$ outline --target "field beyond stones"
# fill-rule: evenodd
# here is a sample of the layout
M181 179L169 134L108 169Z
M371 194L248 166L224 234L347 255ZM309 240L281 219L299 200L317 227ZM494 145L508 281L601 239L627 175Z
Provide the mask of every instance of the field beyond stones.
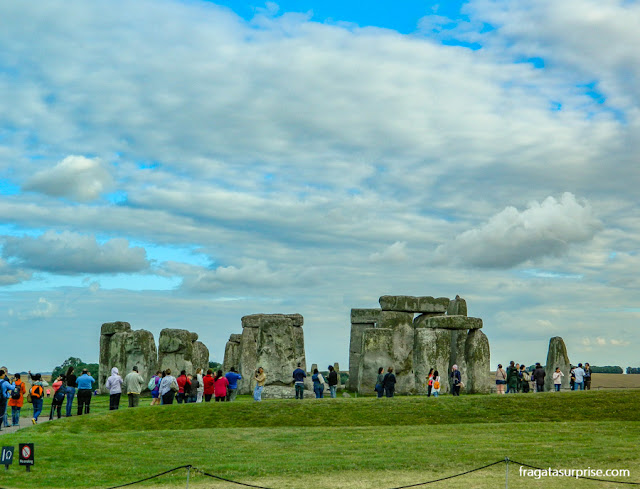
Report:
M211 403L149 407L146 399L139 408L107 412L99 405L93 415L57 420L0 437L4 447L29 442L35 443L36 465L28 475L16 462L7 473L0 468L0 488L107 488L131 482L183 465L192 465L212 474L240 482L273 488L389 489L398 486L415 484L460 473L506 458L544 468L574 469L628 469L632 475L619 481L640 482L640 390L625 390L504 395L443 396L438 399L414 396L389 399L360 398L311 400L272 400L254 403L247 396L234 403ZM622 485L564 478L533 479L520 476L517 464L509 464L509 488L614 488ZM464 476L420 487L473 488L505 487L505 463ZM153 488L186 486L186 470L129 487ZM191 472L189 488L228 488L239 487ZM95 399L100 405L107 399Z

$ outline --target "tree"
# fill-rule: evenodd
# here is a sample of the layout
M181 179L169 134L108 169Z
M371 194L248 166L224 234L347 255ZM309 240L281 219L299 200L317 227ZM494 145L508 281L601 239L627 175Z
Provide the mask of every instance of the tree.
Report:
M62 365L58 366L53 370L52 375L52 379L54 379L58 376L62 374L66 374L69 367L74 367L75 372L74 372L76 376L80 376L83 369L87 369L89 373L94 379L98 379L99 365L96 363L85 364L80 358L70 357L62 363Z
M222 369L222 364L218 362L210 361L209 364L209 368L215 372L220 369Z

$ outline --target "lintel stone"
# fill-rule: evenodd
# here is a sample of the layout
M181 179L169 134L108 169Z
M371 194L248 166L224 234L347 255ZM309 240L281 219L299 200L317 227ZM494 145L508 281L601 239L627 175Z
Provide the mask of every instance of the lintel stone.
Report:
M460 316L421 316L416 319L415 326L417 328L430 328L456 330L460 330L481 329L483 325L482 319L458 315Z
M450 302L450 298L434 298L430 296L417 297L409 296L380 296L379 301L382 311L393 311L417 313L427 313L431 312L444 313L446 312Z

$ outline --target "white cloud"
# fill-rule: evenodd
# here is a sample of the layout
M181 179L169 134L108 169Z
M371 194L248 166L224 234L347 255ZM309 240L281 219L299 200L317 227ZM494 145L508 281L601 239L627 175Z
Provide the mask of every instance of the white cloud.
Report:
M19 312L17 314L18 319L22 320L41 319L47 319L53 317L57 313L59 309L57 305L41 297L38 301L37 305L33 309Z
M376 263L399 263L404 261L407 259L406 248L406 242L397 241L386 248L382 251L373 253L369 256L369 261Z
M27 280L31 278L31 273L25 270L16 267L8 263L4 260L0 258L0 285L4 286L16 284Z
M439 246L436 251L436 260L484 268L509 268L530 260L534 260L547 256L557 256L566 252L571 245L588 241L594 237L601 225L587 202L579 203L571 193L565 193L559 201L550 196L541 203L535 202L530 203L527 209L521 212L513 207L508 207L477 228L466 231L456 237L453 241Z
M130 247L128 240L120 238L111 239L100 245L94 237L66 231L59 233L51 230L37 237L18 237L8 236L4 237L3 256L19 262L21 266L35 270L61 274L108 273L138 272L148 269L149 265L144 248L140 247Z
M38 172L27 180L24 185L24 190L33 190L57 197L68 197L83 201L94 200L113 186L113 179L106 166L98 159L92 159L73 155L65 158L53 167Z

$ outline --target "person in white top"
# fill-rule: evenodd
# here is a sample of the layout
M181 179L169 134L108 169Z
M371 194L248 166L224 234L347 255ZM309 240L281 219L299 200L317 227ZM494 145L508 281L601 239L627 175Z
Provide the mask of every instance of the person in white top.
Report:
M201 403L203 401L204 385L203 383L202 368L198 368L196 371L196 375L198 384L197 391L197 397L196 401L197 403Z
M441 386L441 382L440 378L439 373L436 369L433 373L433 384L431 392L431 395L436 398L438 397L440 392Z
M559 392L562 382L562 378L565 375L561 372L559 366L558 368L557 366L555 371L552 375L554 386L556 392Z
M579 363L577 368L574 369L575 381L575 385L574 390L583 390L584 388L584 378L585 372L582 367L582 363Z

